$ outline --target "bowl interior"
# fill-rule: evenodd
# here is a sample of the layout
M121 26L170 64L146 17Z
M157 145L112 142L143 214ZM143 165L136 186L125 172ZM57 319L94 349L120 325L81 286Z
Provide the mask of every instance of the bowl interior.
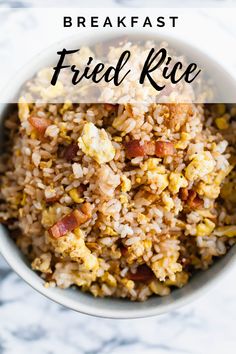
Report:
M21 277L30 285L44 295L53 300L67 307L77 311L91 315L112 318L134 318L150 316L160 314L174 309L192 300L209 288L213 281L220 278L235 259L235 245L223 258L219 259L206 271L197 273L191 278L190 282L181 289L175 289L167 297L152 297L143 303L131 302L130 300L110 298L95 298L91 295L72 288L66 290L57 288L45 288L42 280L39 275L31 270L28 262L10 238L6 229L0 225L0 251L8 263L16 272ZM33 76L35 72L44 66L52 64L52 53L56 52L51 50L40 55L27 66L27 69L23 69L5 92L3 101L7 104L0 104L0 124L2 128L2 123L5 116L13 106L8 104L8 102L13 102L22 84L28 79ZM221 89L225 89L229 90L229 86L235 93L236 84L225 70L212 60L194 48L194 52L204 64L208 66L209 70L212 75L216 75L221 79L222 83ZM193 49L188 45L180 42L181 47L186 55L191 54ZM99 36L95 36L92 43L90 38L83 38L83 43L79 40L79 44L95 43L99 40ZM78 45L78 38L73 38L66 43L70 43L66 46L72 48ZM150 36L142 36L142 39L150 39ZM56 47L61 49L61 44L57 44ZM159 36L161 40L166 39L166 37ZM1 128L1 141L3 130ZM177 41L168 38L169 41Z

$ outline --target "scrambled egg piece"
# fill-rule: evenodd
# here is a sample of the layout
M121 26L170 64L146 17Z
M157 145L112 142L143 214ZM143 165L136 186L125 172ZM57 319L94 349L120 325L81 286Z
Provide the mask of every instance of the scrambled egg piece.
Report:
M39 271L45 273L52 273L51 267L50 266L52 257L50 253L44 253L37 257L35 258L31 265L34 270Z
M207 198L214 199L218 198L218 197L220 193L220 187L218 185L212 184L206 184L202 182L200 182L197 188L197 191L199 195L203 195L207 197Z
M115 287L117 286L117 282L114 276L108 272L105 272L103 276L101 277L102 281L107 283L109 285L107 286Z
M162 202L164 203L165 207L166 210L169 211L175 206L175 204L173 200L170 196L168 192L163 192L162 195Z
M176 279L174 281L169 279L167 280L166 280L165 284L168 286L176 286L180 288L184 286L188 281L189 277L188 273L187 273L184 271L176 273Z
M175 147L177 149L185 149L187 147L189 139L190 139L190 134L185 132L182 132L180 136L180 140L176 142Z
M49 161L41 161L39 165L41 169L47 168L51 168L52 164L52 160L47 160Z
M69 194L72 199L75 203L79 203L78 204L83 202L84 200L84 199L80 197L79 193L77 188L73 188L73 189L69 191Z
M148 183L153 184L155 184L157 188L159 193L166 189L169 183L167 174L161 174L156 171L148 171L147 174Z
M198 184L197 191L199 195L204 195L208 198L213 199L219 198L217 197L219 196L221 191L220 186L223 181L228 174L232 171L233 166L229 166L224 170L222 170L218 172L216 177L215 177L213 181L212 178L209 177L207 181L207 183L202 182L202 181Z
M130 291L130 290L134 289L135 285L134 281L130 280L123 278L125 279L121 279L121 283Z
M123 195L122 193L119 197L121 204L123 204L128 203L128 199L127 195Z
M131 264L140 257L142 257L145 251L145 247L142 241L139 241L135 243L128 247L127 251L126 260L128 264Z
M214 218L215 216L210 210L206 209L200 209L202 210L198 210L197 213L198 214L203 217L208 218Z
M48 228L52 226L56 221L57 220L57 216L55 207L52 206L47 209L44 209L42 213L42 217L41 222L43 226L43 227Z
M24 97L20 97L18 103L18 114L20 121L24 121L28 119L29 113L30 113L29 106Z
M215 227L215 223L214 223L210 220L206 218L205 218L203 222L198 224L196 230L196 235L199 236L209 236L213 231Z
M83 232L78 229L73 233L69 233L65 236L57 239L49 239L55 248L56 253L57 252L64 258L70 257L72 261L80 262L82 261L84 271L92 271L94 276L95 281L97 271L99 266L98 258L92 254L88 247L85 245Z
M158 295L160 296L164 296L169 295L170 292L170 288L163 283L157 280L153 280L149 285L149 287L153 293Z
M69 100L67 100L64 104L62 108L60 110L60 114L63 114L68 110L73 107L73 105L71 101Z
M211 154L209 151L205 151L200 153L195 156L193 156L192 160L186 168L185 171L185 175L188 180L193 181L197 179L201 179L202 178L213 171L216 164L216 163Z
M111 227L107 226L104 233L105 233L105 235L113 236L117 236L117 232L112 229Z
M60 137L64 138L62 139L68 142L69 143L71 143L72 139L68 134L67 136L67 127L66 129L67 124L63 122L64 123L59 124L59 128L60 132L59 133Z
M221 118L216 118L215 121L217 128L221 130L225 130L229 128L229 124L226 118L227 117L219 117Z
M122 192L127 192L131 190L131 186L132 186L130 179L128 178L124 175L122 175L121 178L121 188Z
M54 87L51 85L46 88L44 88L41 92L42 99L43 98L48 99L52 99L60 96L63 95L64 91L64 87L62 83L59 80Z
M158 158L149 158L141 165L141 169L144 171L151 170L155 170L159 172L157 173L165 173L165 166L161 165L159 165L159 162L162 160Z
M27 201L27 196L24 192L23 195L21 202L21 205L24 206L26 205Z
M134 244L133 244L127 248L126 260L128 264L132 264L135 261L141 264L143 261L143 255L144 255L151 251L152 247L152 241L150 240L141 240L143 241L139 241Z
M184 188L188 186L188 182L184 176L180 173L178 173L172 172L169 177L169 185L168 187L171 193L176 194L179 192L180 188Z
M220 236L235 237L236 235L236 227L235 225L231 225L229 226L225 226L219 227L215 230L214 234L217 236L222 237Z
M82 134L78 141L79 146L85 154L91 157L100 164L105 163L110 161L114 158L115 154L115 150L105 130L103 129L99 129L92 123L90 122L85 124L83 129Z
M137 215L137 219L138 223L142 224L143 223L147 222L148 221L148 217L142 213L140 213Z
M122 137L116 136L112 138L114 139L113 140L116 142L122 142Z
M230 165L227 168L218 172L214 182L216 183L214 184L220 185L228 174L233 170L234 166Z
M47 229L53 225L56 222L63 216L71 212L71 209L68 207L62 207L61 204L57 203L55 203L42 211L42 214L41 223L44 228ZM60 209L60 212L57 211Z
M179 255L178 251L176 253L171 256L163 257L163 258L152 263L151 268L155 275L160 281L165 281L167 277L168 278L173 281L175 281L176 277L176 273L182 271L182 265L177 262ZM167 264L166 266L164 265Z

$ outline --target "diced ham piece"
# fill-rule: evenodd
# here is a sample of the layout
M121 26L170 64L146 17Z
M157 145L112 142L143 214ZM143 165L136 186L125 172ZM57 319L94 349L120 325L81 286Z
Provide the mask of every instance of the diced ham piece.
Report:
M53 196L55 197L46 198L48 197L45 198L47 203L53 203L57 202L60 198L60 196Z
M40 117L30 116L29 118L29 122L32 126L39 134L44 135L44 134L46 130L51 124L50 120L46 119L48 118Z
M104 104L104 108L108 111L111 112L109 111L114 111L116 108L117 110L118 104Z
M54 224L48 231L51 237L57 238L61 237L65 235L69 232L72 231L88 220L91 216L91 205L88 203L84 203L81 208L82 209L77 209L73 211Z
M175 150L172 142L162 141L156 141L155 146L155 153L157 157L163 157L170 156L174 155Z
M132 140L132 141L125 143L126 155L127 158L132 159L132 158L145 156L145 152L144 145L141 144L139 140Z
M181 188L180 191L180 199L183 201L187 201L189 193L188 189L186 188Z
M86 221L90 218L91 218L92 215L91 210L92 212L92 208L91 204L86 202L87 203L82 204L81 209L82 212L86 215L87 219Z
M148 266L144 265L140 265L137 269L136 273L134 273L134 274L130 272L127 274L127 278L134 281L141 281L143 282L150 281L154 278L154 274L150 268Z
M144 142L144 149L145 155L147 155L151 156L155 155L156 150L155 143L154 141L148 141Z
M79 148L78 144L74 143L72 143L66 147L64 153L64 158L68 161L72 161L76 156L79 149Z
M189 192L188 201L187 199L188 206L192 209L198 209L202 207L203 207L203 201L198 195L195 191L191 190Z
M120 248L121 254L124 258L125 257L128 255L128 248L123 245L120 245Z
M189 190L186 188L182 188L180 191L180 196L181 200L186 201L186 203L189 207L191 209L198 209L202 207L203 207L203 200L198 196L197 192L193 190Z
M148 156L152 156L154 155L158 157L172 156L173 155L175 151L174 146L172 142L162 141L150 141L142 143L141 141L137 140L133 140L125 144L126 154L127 158L131 159L137 157Z

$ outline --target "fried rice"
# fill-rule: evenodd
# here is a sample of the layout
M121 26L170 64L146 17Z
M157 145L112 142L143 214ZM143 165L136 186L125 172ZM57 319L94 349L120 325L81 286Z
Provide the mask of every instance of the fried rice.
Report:
M222 257L235 242L236 230L235 149L236 109L222 104L214 105L180 104L126 104L122 105L100 104L32 104L20 103L18 109L5 120L5 146L1 158L1 203L0 216L2 223L7 225L11 236L29 260L33 269L45 280L45 286L57 286L63 288L77 286L83 291L90 292L95 296L111 296L143 301L153 294L161 296L168 295L172 289L184 286L196 271L207 269L217 257Z

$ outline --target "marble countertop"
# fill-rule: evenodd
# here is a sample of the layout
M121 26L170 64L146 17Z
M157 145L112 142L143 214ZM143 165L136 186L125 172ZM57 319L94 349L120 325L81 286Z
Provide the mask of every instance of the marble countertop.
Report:
M208 293L192 304L168 314L153 318L133 320L110 320L94 318L76 313L52 302L36 292L15 274L4 261L0 256L0 354L23 354L27 353L40 354L56 354L60 353L75 354L125 354L129 352L140 354L208 354L234 354L236 345L235 327L236 319L236 283L235 278L236 266L227 273L223 279L212 288ZM11 40L9 39L13 24L17 24L13 16L5 17L0 18L1 33L0 37L1 53L1 62L8 60L9 68L14 68L14 55L15 45L20 35L24 35L32 25L31 21L17 22L22 31ZM198 14L203 20L212 21L212 28L217 29L217 42L215 46L219 45L219 34L224 44L227 38L236 39L235 21L232 15L231 20L226 22L219 16L215 16L214 9L210 15L202 10ZM125 0L110 1L106 0L100 2L102 6L140 6L141 1ZM36 5L35 1L1 1L0 6L8 6ZM228 63L233 76L236 71L236 58L231 57ZM2 82L7 81L8 76L2 65L0 71ZM68 1L63 0L59 5L63 6L68 5ZM214 0L218 4L222 4L223 0ZM91 6L92 1L88 1L86 6ZM43 0L40 6L46 5ZM74 6L77 1L71 1ZM47 4L53 2L47 0ZM22 57L22 62L26 58ZM225 4L229 2L225 0Z

